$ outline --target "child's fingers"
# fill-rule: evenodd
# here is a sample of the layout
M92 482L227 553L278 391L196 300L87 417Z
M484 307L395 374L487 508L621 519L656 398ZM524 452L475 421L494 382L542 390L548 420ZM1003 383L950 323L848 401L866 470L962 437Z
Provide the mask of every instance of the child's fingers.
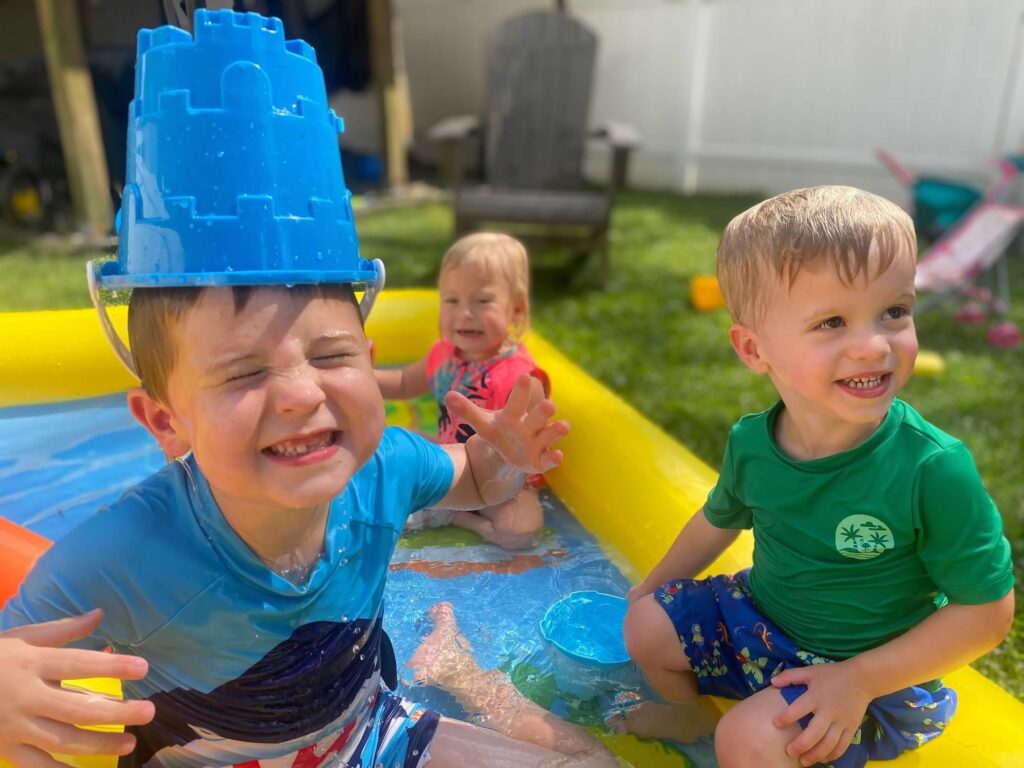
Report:
M96 725L142 725L150 722L155 714L155 707L152 702L143 700L120 700L100 694L76 690L56 689L47 701L47 716L54 721L81 726Z
M558 466L563 461L563 453L559 450L551 450L541 453L539 465L540 463L541 472L545 472Z
M812 717L806 728L786 746L786 753L789 757L799 760L804 765L804 756L814 749L825 736L831 724L824 718ZM828 745L830 751L834 744Z
M810 667L803 667L801 668L793 668L787 669L774 676L771 680L771 684L776 688L783 688L792 685L802 684L806 685L809 679L809 675L806 672Z
M518 415L525 412L531 401L532 379L525 374L520 374L517 378L507 399L504 408L507 413Z
M523 420L524 425L530 432L540 430L547 423L556 412L557 408L553 402L549 400L542 400L530 409L526 414Z
M20 745L10 749L8 753L0 755L19 768L66 768L66 764L57 761L47 752L36 747L25 745Z
M92 633L102 621L103 615L101 609L95 609L84 614L63 619L42 623L28 625L0 633L0 637L20 639L33 646L48 647L56 647L64 645L70 641L84 637Z
M555 443L569 433L570 429L569 423L563 419L549 423L537 432L537 439L542 449L546 451Z
M475 431L479 432L478 426L481 420L488 412L480 408L462 394L455 392L448 392L445 397L445 404L451 414L461 421L467 422L473 427Z
M131 680L141 679L148 673L148 663L140 657L94 651L70 649L53 649L40 657L38 670L41 676L49 680L62 680L103 677Z
M825 729L823 734L817 742L810 745L809 748L792 756L798 757L803 766L812 766L824 761L836 748L844 732L843 727L836 723L833 723ZM798 739L791 743L796 744Z
M844 754L851 744L854 734L850 729L843 729L841 736L832 752L827 755L824 761L832 762L836 761Z
M549 423L541 430L541 434L546 435L550 435L553 441L568 435L571 430L570 423L564 419L560 419Z
M798 698L784 710L773 717L773 724L780 729L786 728L796 723L807 715L812 714L815 706L811 696L804 694Z
M86 730L52 720L41 718L36 723L36 728L31 742L38 748L45 751L73 755L129 755L135 746L135 738L132 734ZM48 763L36 763L41 766Z
M450 391L444 396L445 404L448 409L453 411L461 411L473 404L462 394L454 391Z

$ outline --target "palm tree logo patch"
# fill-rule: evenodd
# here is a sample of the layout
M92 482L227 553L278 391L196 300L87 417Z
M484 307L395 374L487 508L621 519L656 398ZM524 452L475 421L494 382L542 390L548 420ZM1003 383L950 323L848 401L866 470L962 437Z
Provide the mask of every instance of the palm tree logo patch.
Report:
M856 559L871 559L894 547L894 538L891 530L885 523L871 516L859 514L847 516L837 525L835 541L837 551L843 556Z

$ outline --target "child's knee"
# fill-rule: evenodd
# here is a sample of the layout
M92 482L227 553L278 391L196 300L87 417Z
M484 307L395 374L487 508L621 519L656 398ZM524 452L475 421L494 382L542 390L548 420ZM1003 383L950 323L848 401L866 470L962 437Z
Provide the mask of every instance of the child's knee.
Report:
M629 606L624 624L623 631L627 651L632 659L641 667L653 665L685 672L689 667L682 649L681 643L670 618L657 602L652 593L636 600Z
M481 514L490 521L496 534L506 537L529 536L537 534L543 528L543 510L535 491L529 489L521 491L514 497L498 505L481 510Z
M757 723L750 718L744 717L735 707L724 713L715 730L714 739L716 757L720 768L738 768L742 766L758 765L764 756L764 746L756 737Z
M773 707L774 702L746 700L729 709L721 718L715 730L714 739L716 757L721 768L745 768L753 765L774 768L778 766L798 766L797 762L788 757L785 752L786 744L800 733L799 725L784 729L777 728L772 721L775 712L785 707L784 701L779 695L780 707ZM754 696L763 699L766 692L762 691Z

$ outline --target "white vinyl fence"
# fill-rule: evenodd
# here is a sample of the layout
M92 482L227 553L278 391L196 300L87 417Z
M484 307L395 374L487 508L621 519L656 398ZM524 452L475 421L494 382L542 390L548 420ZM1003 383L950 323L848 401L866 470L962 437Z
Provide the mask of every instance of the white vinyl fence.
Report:
M743 191L773 192L814 183L849 182L898 198L901 188L873 156L876 148L886 147L914 172L940 173L981 181L989 174L989 162L1000 154L1024 150L1024 0L568 0L569 11L594 29L600 41L591 112L592 123L610 119L631 123L643 135L643 146L635 156L629 179L634 186L706 192ZM488 37L502 20L524 10L554 6L542 0L393 0L400 22L414 116L417 156L432 158L425 130L444 116L479 112L483 91L483 62ZM588 153L587 171L599 178L608 165L601 146Z

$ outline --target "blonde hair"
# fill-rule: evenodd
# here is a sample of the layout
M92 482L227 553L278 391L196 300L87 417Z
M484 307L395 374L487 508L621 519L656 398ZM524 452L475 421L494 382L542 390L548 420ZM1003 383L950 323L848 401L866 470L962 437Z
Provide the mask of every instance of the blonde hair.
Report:
M879 275L898 259L916 259L916 238L912 221L908 214L890 200L849 186L819 186L790 191L764 201L733 218L724 231L716 255L716 273L734 322L750 326L760 323L766 309L767 289L781 279L791 286L803 267L825 262L832 266L841 280L848 285L869 268L869 257L873 246L877 249Z
M447 272L467 264L476 264L483 268L488 275L501 279L508 288L513 305L519 304L523 310L508 332L513 339L518 340L530 329L530 273L527 251L520 241L508 235L490 232L479 232L462 237L453 244L444 255L440 266L439 281Z
M128 331L131 354L142 385L150 396L167 405L167 382L177 360L178 345L175 336L183 319L196 304L207 287L174 287L170 288L138 288L133 290L129 302ZM351 303L359 310L351 285L345 284L299 284L288 290L305 298L337 298ZM240 314L258 288L282 288L282 286L231 286L235 312Z

